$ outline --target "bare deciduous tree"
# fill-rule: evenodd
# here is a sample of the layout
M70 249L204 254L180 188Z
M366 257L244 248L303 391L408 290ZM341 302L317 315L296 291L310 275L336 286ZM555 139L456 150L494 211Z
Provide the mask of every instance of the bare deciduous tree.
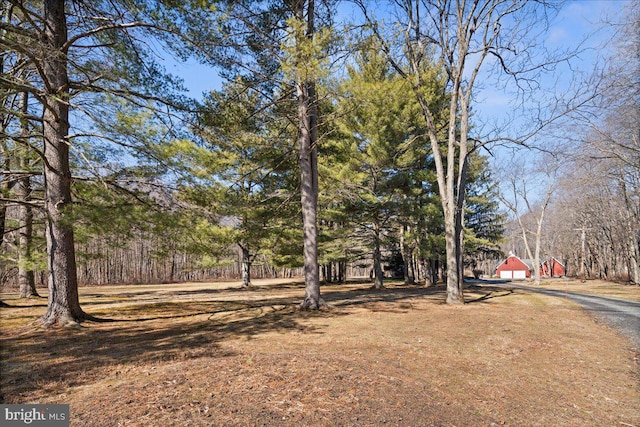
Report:
M640 6L634 2L624 4L626 12L619 15L621 22L614 23L606 22L607 26L618 30L607 46L615 48L604 52L612 52L604 61L607 65L605 69L594 77L599 89L598 102L589 110L581 114L572 115L576 125L567 139L571 139L575 148L567 152L573 160L570 176L564 184L572 196L570 205L565 203L563 213L571 212L571 217L565 220L572 224L573 230L567 230L567 239L576 239L573 257L576 261L578 272L589 277L629 280L635 284L640 284L640 85L638 79L640 68L638 26L640 22Z
M482 70L491 68L496 72L507 76L515 82L523 97L538 89L541 74L572 55L554 56L540 45L538 38L547 28L544 22L555 11L553 2L530 2L521 0L461 1L447 0L443 1L419 0L395 2L386 9L397 20L385 28L374 17L367 1L357 0L373 33L378 37L392 64L412 85L423 110L436 168L439 191L444 214L447 270L447 303L463 303L463 235L468 161L471 153L496 141L523 144L540 130L582 102L575 97L572 104L557 102L556 108L538 116L538 120L516 138L499 135L500 128L490 132L494 137L481 138L472 136L471 108L476 101L475 95L482 82ZM424 95L433 89L427 83L435 76L444 80L448 102L435 105L429 104ZM441 129L438 125L438 117L447 117L447 128Z
M502 182L505 187L499 196L500 200L513 215L519 226L525 249L527 253L527 257L533 261L533 265L535 284L539 286L541 279L540 269L541 259L541 251L545 229L545 216L550 203L558 185L558 178L563 164L553 155L543 155L536 161L533 153L529 152L529 157L527 161L511 162L507 170L503 172ZM534 240L532 244L528 236L532 236Z

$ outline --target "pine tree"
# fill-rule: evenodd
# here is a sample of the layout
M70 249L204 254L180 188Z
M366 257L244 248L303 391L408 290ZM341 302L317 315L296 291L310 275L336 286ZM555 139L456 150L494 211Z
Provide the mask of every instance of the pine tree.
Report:
M287 129L290 123L277 115L277 107L267 100L245 80L239 78L225 85L221 91L209 94L204 103L199 123L203 146L209 153L201 159L210 161L201 163L204 169L196 180L184 189L187 193L200 186L200 191L210 191L210 197L200 199L208 211L216 214L233 229L230 237L240 250L243 286L251 285L251 265L273 241L273 234L280 230L272 224L278 217L296 215L289 211L291 198L296 181L292 181L292 174L295 169L289 138L282 136L282 131Z
M345 211L352 213L349 219L357 224L357 231L366 237L366 241L372 252L374 285L377 289L383 287L383 254L386 241L396 242L404 238L405 231L414 227L417 222L415 204L416 198L423 194L423 184L419 176L421 169L416 167L427 155L424 137L424 125L418 104L411 95L411 88L392 68L373 40L369 39L362 47L354 67L349 67L349 78L344 84L345 99L340 100L339 122L341 134L348 143L349 154L347 164L336 167L348 172L338 172L333 174L346 181L352 192L352 198L344 200ZM400 251L407 255L408 249L404 246ZM407 258L403 263L408 266L411 261Z
M193 48L195 43L214 39L206 29L216 26L203 25L198 39L188 40L178 27L184 23L203 22L210 14L201 12L198 8L180 8L160 2L78 1L71 8L65 0L48 0L38 3L14 1L8 2L14 16L3 24L2 50L14 56L24 55L23 68L34 72L29 76L3 73L3 86L32 93L42 107L42 118L30 113L31 129L42 129L42 150L31 147L43 157L44 196L49 284L49 307L42 319L44 325L73 323L92 318L79 307L74 235L71 218L73 214L72 186L77 177L72 177L73 162L87 157L82 149L99 150L115 142L106 134L95 131L109 127L115 114L104 109L115 99L153 112L156 117L169 118L165 111L183 107L179 98L171 95L180 89L179 82L167 75L154 61L147 44L149 39L161 41L168 50L170 45L176 50ZM85 163L81 169L84 173L81 179L95 178L103 183L101 169ZM121 141L120 146L129 156L132 152L145 153L145 147L132 147ZM72 129L70 117L74 117Z
M318 228L317 213L318 183L317 158L319 138L318 124L322 114L318 109L317 84L327 70L328 47L331 42L328 17L331 13L331 2L317 2L310 0L290 2L244 1L225 3L218 13L223 22L222 48L214 60L226 70L223 74L230 81L240 75L274 104L279 104L286 116L296 126L289 128L289 138L297 143L303 238L303 253L305 273L305 297L301 305L305 309L317 309L325 304L320 295L318 257Z
M470 157L467 197L466 202L464 239L465 243L465 265L469 267L476 278L483 271L477 267L484 261L491 261L501 257L500 244L503 240L505 217L500 211L497 183L492 177L487 159L475 152Z

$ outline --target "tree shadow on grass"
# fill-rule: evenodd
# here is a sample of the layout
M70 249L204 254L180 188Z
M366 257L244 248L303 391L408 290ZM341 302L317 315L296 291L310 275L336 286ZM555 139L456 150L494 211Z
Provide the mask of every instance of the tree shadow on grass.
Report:
M176 297L194 295L207 295L230 294L238 293L239 294L269 292L275 290L282 290L304 288L304 283L295 281L272 284L266 284L247 286L222 287L214 288L206 288L207 283L200 284L202 287L195 289L184 289L182 284L167 284L154 286L154 289L148 290L149 289L140 290L136 289L136 285L130 285L131 289L125 289L130 286L123 287L122 292L115 293L111 292L107 294L101 292L101 287L90 287L82 288L84 296L88 296L97 298L117 296L121 298L159 297L167 297L172 296Z
M43 296L33 296L24 298L26 297L14 298L12 301L12 305L4 301L0 301L0 308L17 309L22 309L43 307L47 307L47 297ZM13 304L14 301L20 304ZM23 304L27 302L31 304Z
M496 287L485 286L481 286L469 285L471 286L465 287L465 289L474 293L475 294L482 294L474 299L467 299L466 303L470 304L488 301L491 299L504 297L512 295L515 293L514 289L508 289Z
M373 292L367 285L362 288L342 288L338 285L324 288L323 297L334 309L311 312L298 310L303 294L284 297L272 294L281 287L251 295L254 299L248 300L234 290L227 289L225 297L232 296L236 298L220 300L212 299L209 290L201 290L202 300L144 302L123 307L113 306L100 310L97 303L90 314L108 323L91 323L81 329L34 329L0 336L2 377L0 402L17 403L42 388L47 395L61 393L68 387L91 383L95 378L108 376L112 370L153 364L202 358L224 358L236 355L229 345L222 344L225 340L241 337L251 339L257 335L270 332L316 334L324 333L323 328L311 325L305 320L309 318L347 316L351 307L360 307L374 311L406 312L411 309L411 302L406 300L428 298L437 303L444 303L443 289L438 287L396 286Z
M125 306L117 306L110 310L94 310L91 314L97 317L99 322L143 322L164 319L176 319L207 315L230 314L279 306L294 308L299 307L304 291L304 283L289 284L285 289L300 289L300 295L285 297L269 297L275 292L284 290L280 285L267 285L253 290L252 296L256 299L249 300L242 298L244 289L211 290L207 289L169 292L159 299L168 299L186 295L191 297L201 295L203 299L192 299L180 301L145 301L137 304L133 302ZM382 289L372 289L367 282L363 282L364 287L343 287L339 284L323 288L322 297L330 308L343 308L363 306L373 311L398 311L390 306L383 310L379 303L392 304L415 298L429 298L435 303L445 304L446 288L439 286L423 287L407 285L388 286ZM211 295L222 293L239 297L235 299L214 300ZM402 304L396 307L403 310L412 308L410 304ZM91 304L84 303L81 305L102 305L110 303L92 301ZM263 294L262 298L257 299L255 294ZM140 311L149 315L139 316Z
M221 345L221 341L234 337L250 338L261 333L299 331L305 333L315 333L315 328L301 323L300 315L287 306L276 306L270 309L264 307L236 312L228 310L229 315L221 317L213 315L190 318L180 317L159 319L155 322L136 322L101 324L79 329L59 329L39 330L13 337L2 337L0 341L2 348L2 401L20 402L22 395L49 387L59 393L68 387L90 383L95 376L103 377L118 366L137 366L201 358L224 358L236 354L227 346Z
M97 317L97 322L142 322L163 319L176 319L203 315L244 311L276 306L287 306L296 307L300 304L304 290L304 284L296 283L285 288L300 289L300 295L284 297L269 296L284 289L276 285L262 286L251 293L252 299L242 298L246 294L238 293L239 289L214 290L206 289L169 292L138 303L130 301L99 301L83 302L81 306L115 305L110 309L92 310L90 314ZM365 282L366 288L344 288L339 284L323 290L322 297L332 308L355 306L372 306L377 303L392 303L412 298L423 297L443 297L443 289L435 287L395 286L373 291ZM238 298L216 300L211 298L222 292ZM201 295L202 299L193 298L181 301L166 301L181 296L195 297ZM143 312L148 316L139 316ZM148 297L151 293L145 293Z

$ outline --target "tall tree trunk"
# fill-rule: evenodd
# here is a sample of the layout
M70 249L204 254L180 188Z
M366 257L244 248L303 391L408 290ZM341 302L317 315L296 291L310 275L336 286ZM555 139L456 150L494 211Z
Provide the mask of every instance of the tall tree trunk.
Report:
M373 255L374 269L374 289L384 289L383 277L382 258L381 252L380 235L380 228L377 219L374 223L374 251Z
M424 286L428 287L434 284L434 283L432 279L432 264L431 259L426 259L428 260L423 261L423 265L422 265L424 277Z
M4 137L0 137L0 152L2 159L0 166L3 170L10 170L10 166L8 152L8 148ZM4 240L6 216L6 211L7 207L6 202L0 200L0 247ZM7 2L3 2L0 6L0 11L2 23L9 23L11 19L11 7ZM8 198L9 184L6 175L0 176L0 196L4 198ZM5 134L7 123L4 114L0 118L0 130L2 134ZM7 101L8 89L3 87L1 90L0 100L4 105ZM4 64L4 52L0 52L0 74L5 73ZM7 30L3 29L0 32L0 36L4 39Z
M413 284L420 280L418 276L419 275L418 268L418 261L415 252L415 248L412 248L412 250L410 256L412 261L410 267L410 278L413 278Z
M19 209L19 242L18 265L18 272L19 294L20 298L38 297L39 295L35 286L35 278L33 269L32 254L33 218L32 208L28 205L31 191L30 178L27 176L22 178L18 184L18 196L25 203L21 203Z
M441 267L440 258L436 259L432 258L428 260L428 267L427 276L425 280L426 286L437 285L439 280Z
M5 229L6 219L6 204L4 201L0 201L0 247L4 240ZM4 176L0 181L0 197L7 198L8 194L8 186ZM9 163L7 158L5 158L0 165L4 170L9 170Z
M66 52L62 49L67 39L65 0L44 0L44 20L43 41L46 51L42 69L46 94L43 114L45 199L47 256L48 262L48 309L41 319L43 325L64 324L85 320L89 317L82 310L79 303L73 229L67 218L71 203L71 177L69 163L69 143L68 139L69 121L69 90Z
M242 278L242 286L245 287L251 286L251 255L248 246L244 245L239 245L241 249L242 259L242 270L241 274Z
M449 304L455 304L464 303L462 291L459 262L460 256L459 234L456 225L457 219L453 215L450 217L445 217L445 231L446 253L446 271L447 275L446 280L447 293L446 302Z
M586 277L585 267L586 267L585 251L586 241L586 227L583 225L581 229L581 249L580 262L579 277L584 280Z
M629 246L627 259L629 259L629 277L630 281L636 285L640 285L640 275L639 256L640 252L639 245L636 232L631 225L629 220L629 224L628 231L629 229L628 240L629 238L628 246Z
M535 238L535 245L533 262L534 284L539 286L541 282L540 261L541 244L542 232L542 225L544 213L544 208L543 208L541 216L538 220L538 226Z
M21 298L35 297L39 296L35 286L35 280L33 268L32 255L33 219L32 207L30 205L32 188L31 187L31 176L26 172L19 180L17 186L18 199L22 202L19 207L18 219L19 237L18 270L19 294ZM20 169L25 172L29 170L26 149L22 148L20 151ZM28 94L24 91L21 95L21 112L26 117L28 106ZM23 117L21 120L21 137L25 139L29 137L29 130L27 120Z
M408 226L404 225L400 231L400 243L403 261L403 268L404 284L415 284L415 279L413 267L413 262L411 250L405 240L404 235L408 230Z
M540 285L541 281L540 262L540 246L538 242L536 244L535 253L533 261L534 285Z
M457 117L460 81L455 78L450 101L449 132L445 159L441 149L435 119L429 108L428 104L421 94L417 92L417 98L428 126L428 135L433 154L433 158L436 169L436 175L443 212L444 225L445 231L447 304L463 304L464 300L461 271L462 255L461 241L462 237L463 212L458 204L463 204L465 195L464 191L465 179L460 173L466 171L466 153L461 150L456 150L456 146L461 145L457 137L458 127L454 125L458 122ZM419 70L416 65L416 80L413 88L418 91L422 86ZM456 151L460 152L457 160L462 164L456 175ZM456 186L462 184L462 190L456 194Z
M318 261L317 222L318 179L317 158L317 132L318 110L314 82L309 80L303 73L298 73L296 88L298 104L299 136L300 151L299 158L301 173L301 201L303 221L303 246L305 281L305 298L301 305L302 309L318 309L325 304L320 295L320 287ZM298 1L295 6L295 15L302 22L304 18L304 7L307 3L307 18L306 37L312 38L315 31L314 22L314 15L315 9L313 0Z

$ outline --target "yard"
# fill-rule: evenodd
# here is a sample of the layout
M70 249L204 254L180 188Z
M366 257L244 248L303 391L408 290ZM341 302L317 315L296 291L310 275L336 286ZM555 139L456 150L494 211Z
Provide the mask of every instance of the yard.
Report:
M296 309L304 294L301 282L259 282L249 290L237 288L237 283L194 283L174 285L89 287L80 289L82 307L89 313L109 321L84 324L82 328L40 329L35 320L46 310L46 299L18 300L15 294L2 293L2 300L13 307L0 309L2 370L1 387L3 403L70 403L72 426L274 426L278 425L339 426L500 426L640 426L640 382L638 353L626 340L574 304L563 299L476 285L466 291L466 306L444 305L444 287L410 287L388 282L384 291L372 291L369 283L323 286L322 293L332 308L318 312L301 312ZM544 286L597 293L640 300L640 288L600 282L555 281Z

